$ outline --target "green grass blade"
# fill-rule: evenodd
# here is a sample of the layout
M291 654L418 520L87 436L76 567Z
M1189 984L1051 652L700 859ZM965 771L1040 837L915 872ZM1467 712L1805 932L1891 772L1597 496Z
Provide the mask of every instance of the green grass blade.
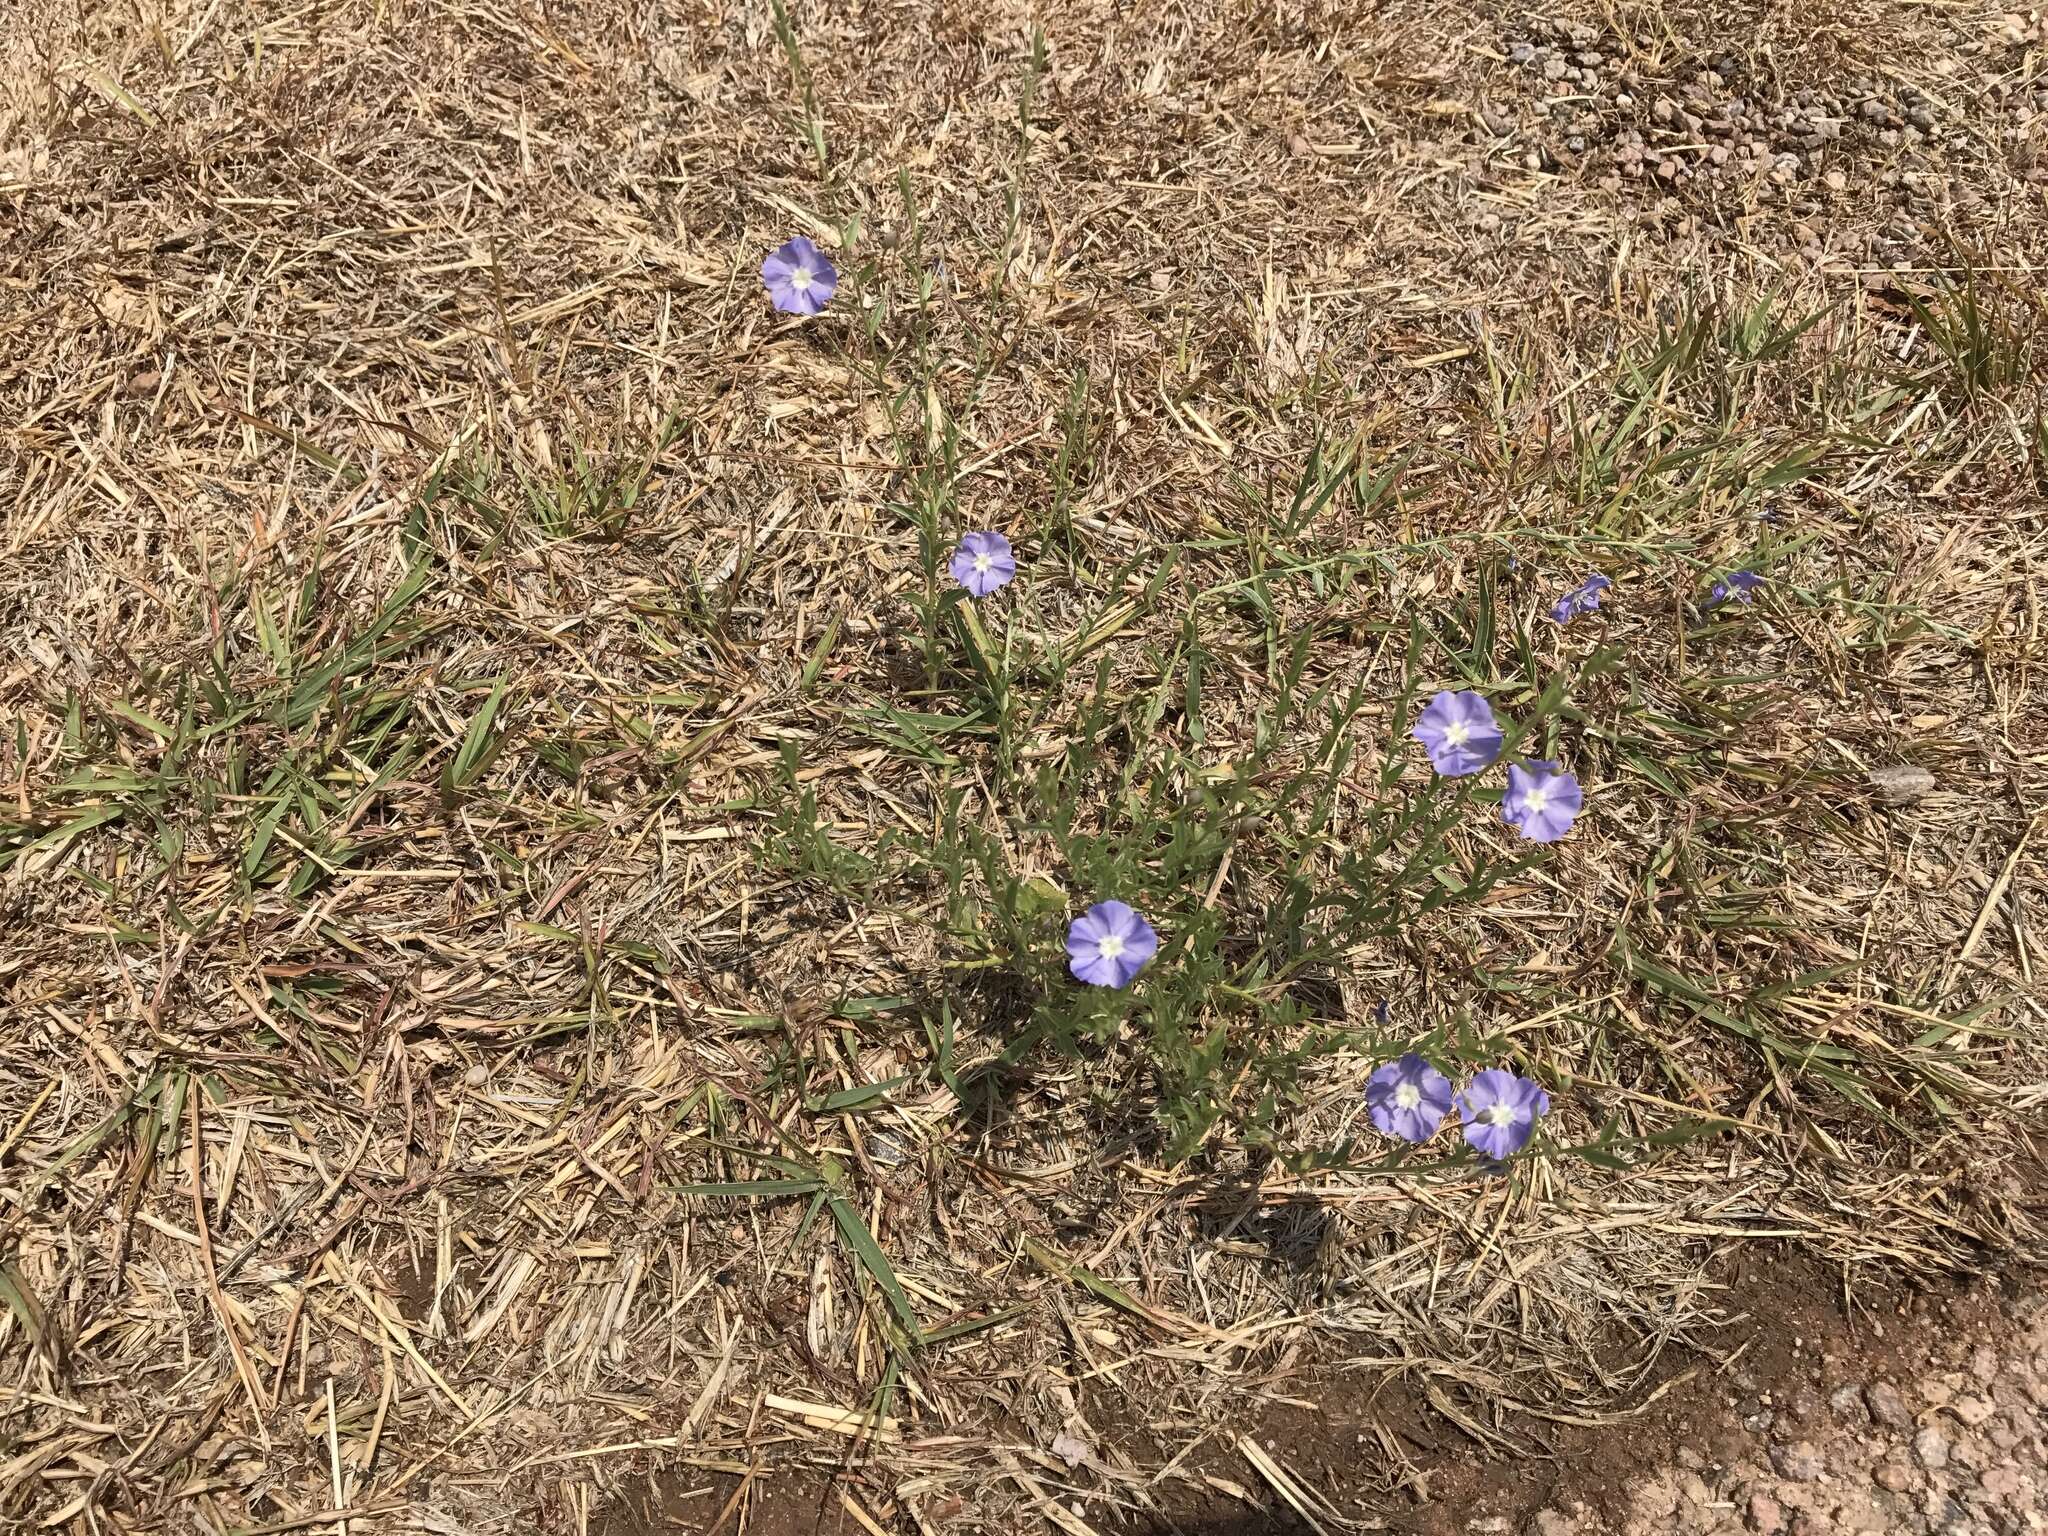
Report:
M923 1336L919 1321L888 1259L849 1200L842 1195L835 1194L831 1200L833 1214L842 1234L860 1262L882 1291L913 1342L920 1342Z

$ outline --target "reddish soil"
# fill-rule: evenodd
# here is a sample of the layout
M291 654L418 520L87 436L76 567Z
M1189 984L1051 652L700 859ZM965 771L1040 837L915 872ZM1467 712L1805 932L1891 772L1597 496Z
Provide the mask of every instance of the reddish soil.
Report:
M860 1533L860 1527L843 1509L830 1479L806 1468L756 1475L741 1489L742 1479L729 1473L711 1473L688 1467L646 1476L610 1504L591 1522L591 1536L766 1536L835 1536L841 1532ZM864 1507L878 1501L871 1491L861 1490Z
M1817 1404L1878 1382L1913 1383L2013 1335L2013 1306L2022 1289L2017 1281L1917 1290L1860 1288L1846 1311L1839 1278L1807 1258L1759 1246L1749 1250L1725 1283L1737 1320L1718 1336L1712 1358L1674 1349L1655 1384L1670 1388L1638 1416L1597 1429L1510 1422L1500 1427L1533 1452L1516 1460L1492 1456L1397 1385L1368 1392L1353 1378L1275 1380L1268 1391L1302 1400L1272 1403L1258 1421L1227 1426L1192 1449L1160 1439L1120 1396L1083 1394L1084 1411L1108 1452L1143 1471L1178 1459L1175 1474L1150 1488L1157 1510L1132 1517L1106 1499L1082 1499L1076 1513L1103 1536L1303 1536L1304 1528L1235 1447L1238 1433L1251 1433L1292 1474L1362 1528L1425 1536L1632 1529L1642 1525L1640 1492L1650 1476L1679 1462L1703 1472L1757 1466L1771 1441L1826 1420ZM807 1468L760 1475L743 1502L728 1509L737 1479L687 1470L644 1478L592 1523L594 1536L706 1536L715 1529L739 1536L836 1536L864 1529L842 1507L829 1476ZM918 1530L880 1487L856 1487L857 1501L890 1532ZM959 1511L942 1505L922 1511L926 1531L943 1531ZM1019 1510L1020 1531L1050 1529L1042 1515ZM1084 1464L1072 1480L1083 1489L1095 1481ZM1791 1531L1829 1529L1813 1516ZM979 1520L964 1520L958 1529L990 1530Z
M1474 1517L1501 1517L1517 1533L1541 1510L1582 1505L1617 1523L1627 1517L1631 1496L1648 1471L1668 1463L1679 1446L1689 1446L1710 1462L1739 1461L1749 1435L1740 1421L1762 1394L1782 1396L1811 1381L1819 1364L1853 1359L1862 1374L1915 1374L1925 1369L1931 1322L1960 1310L1974 1315L1996 1310L1996 1297L1986 1288L1953 1287L1941 1292L1865 1289L1858 1293L1854 1315L1844 1311L1840 1281L1830 1272L1797 1252L1751 1249L1728 1282L1730 1310L1742 1313L1719 1337L1719 1360L1676 1351L1657 1381L1697 1373L1634 1418L1601 1428L1523 1426L1522 1436L1542 1447L1542 1455L1509 1467L1491 1460L1448 1459L1432 1481L1432 1504L1395 1528L1427 1536L1462 1535Z

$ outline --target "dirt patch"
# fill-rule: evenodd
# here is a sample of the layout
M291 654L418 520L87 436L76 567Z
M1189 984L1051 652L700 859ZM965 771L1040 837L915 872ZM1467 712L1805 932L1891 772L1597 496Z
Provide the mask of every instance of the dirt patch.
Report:
M710 1536L714 1532L743 1536L829 1536L862 1530L838 1498L833 1480L806 1467L744 1477L684 1467L651 1473L633 1481L592 1518L592 1536Z
M402 1317L409 1323L429 1327L436 1300L436 1265L432 1255L422 1255L408 1249L398 1256L384 1277L399 1305Z
M1146 1418L1144 1403L1094 1392L1083 1397L1085 1415L1100 1438L1096 1462L1137 1473L1144 1488L1127 1528L1144 1535L1302 1529L1262 1469L1251 1461L1247 1440L1341 1518L1377 1521L1428 1486L1428 1467L1452 1450L1444 1423L1406 1383L1389 1377L1373 1381L1302 1366L1292 1379L1274 1384L1272 1395L1251 1410L1190 1440L1163 1432L1160 1417Z
M2031 1479L2008 1479L1999 1467L2041 1465L2045 1383L2039 1357L2044 1314L2038 1287L1982 1283L1914 1289L1861 1286L1846 1298L1837 1277L1794 1250L1748 1252L1729 1282L1729 1298L1742 1308L1715 1354L1674 1360L1654 1402L1636 1418L1610 1426L1531 1430L1544 1460L1452 1463L1440 1467L1430 1507L1392 1526L1418 1536L1460 1536L1527 1531L1541 1536L1745 1531L1820 1536L1915 1530L2024 1530L2038 1494Z
M1893 1424L1898 1445L1886 1443L1867 1403L1890 1404L1892 1384L1901 1384L1913 1425L1942 1416L1978 1379L2016 1382L1985 1431L1992 1456L2032 1443L2040 1428L2024 1414L2025 1383L2040 1376L2027 1341L2040 1326L2039 1292L2017 1281L1917 1288L1862 1281L1846 1294L1839 1274L1789 1246L1759 1245L1728 1268L1721 1309L1730 1319L1706 1350L1672 1349L1642 1392L1642 1412L1600 1424L1562 1425L1505 1415L1486 1426L1528 1448L1528 1455L1491 1455L1398 1380L1377 1384L1299 1367L1285 1401L1176 1445L1119 1398L1098 1392L1083 1399L1106 1462L1134 1469L1145 1479L1148 1508L1123 1527L1150 1536L1218 1536L1225 1531L1297 1531L1304 1528L1242 1448L1247 1437L1332 1512L1361 1526L1418 1536L1616 1531L1635 1536L1647 1520L1682 1521L1688 1492L1727 1495L1691 1501L1701 1531L1721 1531L1715 1517L1757 1497L1766 1516L1778 1509L1785 1530L1819 1536L1839 1528L1777 1465L1801 1471L1810 1440L1837 1446L1845 1483L1875 1483L1870 1515L1904 1521L1919 1507L1886 1484L1899 1483L1922 1504L1967 1506L1985 1485L1935 1488L1931 1469L1913 1470L1912 1427ZM1837 1490L1833 1507L1856 1510L1859 1488ZM2006 1483L1995 1473L1988 1483L1994 1500ZM1985 1529L2025 1529L1993 1520Z

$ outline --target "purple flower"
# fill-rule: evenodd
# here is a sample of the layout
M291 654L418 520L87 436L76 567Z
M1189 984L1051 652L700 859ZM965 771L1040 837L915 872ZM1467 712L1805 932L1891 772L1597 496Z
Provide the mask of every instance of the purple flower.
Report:
M1710 606L1732 600L1748 606L1753 600L1754 593L1765 585L1764 578L1749 570L1738 570L1714 583L1710 593Z
M1504 737L1486 700L1474 691L1440 691L1420 715L1411 733L1427 749L1436 772L1448 776L1463 776L1478 772L1492 763L1498 756Z
M1582 583L1558 599L1551 608L1551 618L1561 626L1574 618L1597 611L1600 603L1600 594L1611 587L1611 581L1601 573L1588 574Z
M1099 902L1071 923L1066 943L1070 970L1079 980L1094 985L1121 988L1127 986L1157 952L1158 936L1142 915L1120 900Z
M1368 1081L1366 1096L1372 1122L1382 1132L1419 1145L1433 1136L1453 1105L1453 1089L1448 1079L1419 1055L1411 1053L1375 1069Z
M1500 1162L1522 1150L1532 1138L1536 1121L1549 1111L1550 1097L1537 1083L1505 1069L1488 1069L1476 1073L1458 1100L1467 1142L1487 1158Z
M1502 817L1530 840L1552 843L1567 834L1583 804L1583 792L1574 775L1548 760L1533 760L1508 768L1508 784L1502 800Z
M975 597L986 596L1015 578L1017 566L1010 543L1003 534L996 532L972 532L965 535L949 560L949 571Z
M831 261L807 237L797 236L780 246L763 261L761 275L774 307L782 312L812 316L822 310L836 291L837 273Z

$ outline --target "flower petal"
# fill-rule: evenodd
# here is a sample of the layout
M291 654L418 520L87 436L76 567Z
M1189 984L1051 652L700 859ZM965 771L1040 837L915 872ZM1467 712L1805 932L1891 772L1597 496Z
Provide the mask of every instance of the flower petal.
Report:
M1081 981L1093 985L1120 987L1125 983L1119 977L1116 962L1097 951L1084 956L1075 955L1070 958L1070 971Z

